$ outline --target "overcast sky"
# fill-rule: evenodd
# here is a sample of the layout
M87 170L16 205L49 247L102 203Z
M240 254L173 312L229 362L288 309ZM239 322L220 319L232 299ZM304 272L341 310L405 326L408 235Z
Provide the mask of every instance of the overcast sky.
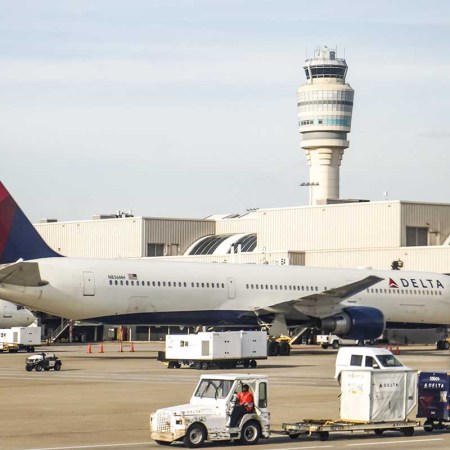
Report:
M450 203L450 4L447 0L409 1L197 0L62 0L30 1L15 0L0 2L0 178L33 222L45 217L63 220L89 219L93 214L132 210L135 215L201 218L214 213L245 212L246 208L307 205L308 191L298 184L308 180L308 170L298 131L296 90L305 80L302 64L319 44L337 48L339 57L345 57L349 67L347 82L356 90L350 146L345 152L341 168L341 197L383 200L386 191L389 199Z

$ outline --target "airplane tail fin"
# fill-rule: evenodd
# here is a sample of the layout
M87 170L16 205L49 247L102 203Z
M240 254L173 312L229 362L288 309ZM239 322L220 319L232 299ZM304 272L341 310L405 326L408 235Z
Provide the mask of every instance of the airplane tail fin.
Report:
M20 259L26 260L61 256L50 248L45 242L31 223L26 217L2 183L0 181L0 264L5 264L14 262Z

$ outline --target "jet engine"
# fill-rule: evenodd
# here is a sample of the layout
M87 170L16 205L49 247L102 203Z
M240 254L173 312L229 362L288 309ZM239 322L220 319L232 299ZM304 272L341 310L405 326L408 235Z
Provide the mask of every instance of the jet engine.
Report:
M385 322L383 314L380 310L372 307L351 307L343 310L341 313L321 320L321 327L324 331L335 334L342 338L358 340L368 340L378 338L383 332L385 328Z

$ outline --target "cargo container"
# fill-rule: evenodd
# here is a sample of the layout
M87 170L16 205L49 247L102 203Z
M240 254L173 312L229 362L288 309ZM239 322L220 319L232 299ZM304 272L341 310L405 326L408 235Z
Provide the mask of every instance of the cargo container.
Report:
M450 372L443 371L431 372L420 371L418 379L418 405L417 418L426 418L424 425L424 430L430 432L436 429L450 429Z
M166 339L165 352L158 353L158 359L167 363L169 368L180 368L183 364L193 368L207 370L209 367L216 366L224 369L233 368L237 366L250 367L256 367L257 363L256 360L263 359L267 359L267 334L263 331L228 331L224 332L201 332L196 334L182 335L167 335Z
M5 348L9 345L14 344L14 348L17 348L17 350L25 350L28 352L34 352L35 346L41 345L41 327L13 327L8 329L0 329L0 343L3 344L1 348Z

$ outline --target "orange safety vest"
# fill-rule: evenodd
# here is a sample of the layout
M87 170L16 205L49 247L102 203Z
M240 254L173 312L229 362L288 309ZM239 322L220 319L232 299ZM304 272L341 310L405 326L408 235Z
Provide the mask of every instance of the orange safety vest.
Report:
M246 406L245 404L245 409L249 412L253 410L253 397L252 392L248 391L246 392L239 392L237 395L237 399L239 400L239 404L243 406L246 402L247 404Z

